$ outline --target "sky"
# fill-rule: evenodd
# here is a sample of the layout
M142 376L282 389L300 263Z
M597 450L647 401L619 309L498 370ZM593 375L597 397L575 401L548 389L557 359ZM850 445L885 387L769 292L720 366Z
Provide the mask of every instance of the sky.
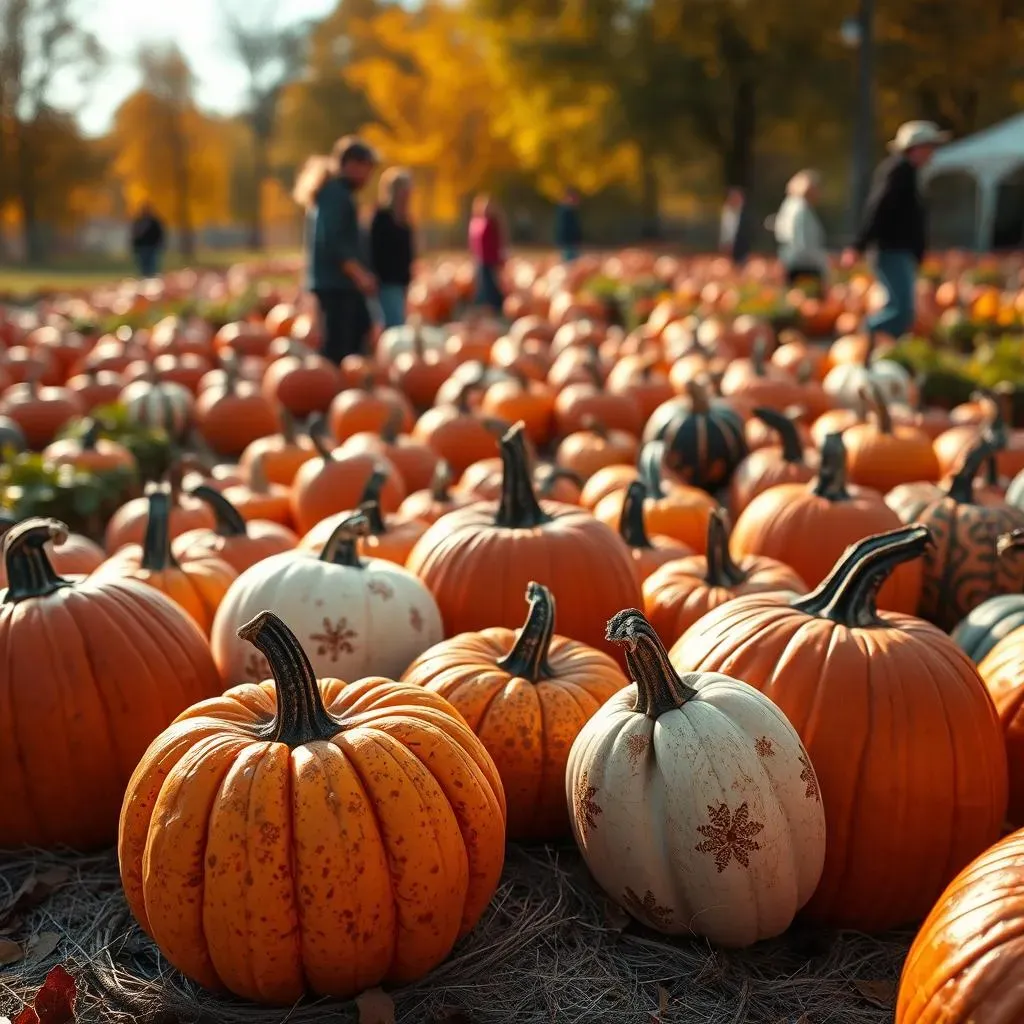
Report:
M246 79L234 58L226 39L220 12L225 8L215 0L166 0L160 3L141 3L136 0L91 0L79 6L81 22L101 40L108 53L107 66L85 96L54 96L54 100L62 105L73 103L79 114L83 129L91 135L101 134L109 128L113 114L122 100L134 90L138 82L134 67L134 58L140 46L147 43L177 41L190 63L197 80L197 101L205 108L220 113L231 113L239 108ZM336 0L286 0L284 7L289 22L322 17L335 8ZM245 11L249 0L235 0L234 10Z

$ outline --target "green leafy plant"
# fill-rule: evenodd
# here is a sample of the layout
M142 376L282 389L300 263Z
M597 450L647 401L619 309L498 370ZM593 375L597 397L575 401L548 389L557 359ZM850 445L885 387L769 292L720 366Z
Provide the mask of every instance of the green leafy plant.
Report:
M129 421L126 408L118 404L97 407L90 416L99 425L99 436L120 443L132 453L138 465L140 478L144 481L152 481L163 477L179 453L169 435L163 429L143 427ZM89 419L77 419L67 426L59 436L80 439L89 427Z

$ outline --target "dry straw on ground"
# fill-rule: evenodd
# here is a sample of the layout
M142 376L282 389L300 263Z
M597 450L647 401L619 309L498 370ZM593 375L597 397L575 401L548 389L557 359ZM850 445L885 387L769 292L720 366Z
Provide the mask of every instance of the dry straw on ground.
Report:
M717 952L701 941L669 941L634 924L595 888L574 850L510 848L502 883L485 918L446 963L421 983L393 992L398 1024L602 1024L684 1024L888 1024L908 934L875 939L853 934L829 935L797 929L784 939L742 952ZM175 973L135 925L123 900L113 854L83 858L41 854L28 858L0 857L0 937L22 943L29 953L25 960L0 968L0 1016L14 1017L54 964L62 961L80 985L78 1021L102 1024L208 1022L231 1024L337 1024L360 1021L356 1005L313 1001L288 1009L263 1009L204 993ZM68 878L20 920L4 911L27 879L54 870ZM59 947L45 956L58 935Z

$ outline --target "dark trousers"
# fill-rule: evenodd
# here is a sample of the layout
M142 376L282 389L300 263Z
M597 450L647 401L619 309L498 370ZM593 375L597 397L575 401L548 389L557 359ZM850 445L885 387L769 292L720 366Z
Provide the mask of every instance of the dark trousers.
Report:
M153 278L159 274L160 254L159 246L137 246L134 250L135 259L140 276L144 278Z
M371 327L371 317L365 297L358 291L339 289L335 290L323 290L315 292L320 308L321 347L319 353L337 366L347 355L366 355Z
M499 269L495 266L480 263L477 267L476 276L476 293L475 300L477 305L489 307L500 313L503 308L504 298L502 294L499 282Z

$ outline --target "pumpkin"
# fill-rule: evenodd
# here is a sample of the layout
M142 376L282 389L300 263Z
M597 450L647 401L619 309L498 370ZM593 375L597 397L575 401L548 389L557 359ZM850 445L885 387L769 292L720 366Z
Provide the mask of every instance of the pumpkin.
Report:
M41 449L48 445L68 422L82 413L83 408L76 394L65 388L53 386L40 386L34 377L22 383L15 384L4 390L0 405L0 415L14 422L22 433L29 448Z
M597 418L609 427L639 437L643 429L645 418L641 405L632 394L624 393L617 394L607 391L602 384L592 383L572 383L560 391L554 403L554 429L557 436L562 438L581 429L584 423Z
M439 404L423 413L417 421L412 433L412 438L428 445L449 464L453 475L457 478L473 463L494 455L497 443L495 432L489 427L488 422L475 414L469 400L478 385L471 381L460 386L455 402L448 404Z
M191 392L185 386L169 381L158 381L153 373L150 377L128 383L121 392L118 401L124 406L127 420L135 426L163 430L174 439L182 440L190 430L195 401Z
M655 441L643 446L638 463L638 479L644 484L647 495L644 505L644 523L648 532L673 538L695 551L703 551L710 515L718 505L706 492L695 487L663 481L662 466L666 455L664 442ZM616 529L621 519L626 490L622 489L613 492L601 500L594 511L595 518Z
M640 594L629 551L614 531L577 506L548 501L539 503L533 490L523 426L517 423L500 441L504 472L501 498L497 503L481 502L448 514L432 525L416 544L406 563L437 599L448 636L495 626L514 627L520 619L519 602L528 582L534 579L549 587L559 603L563 634L603 650L607 646L597 622L624 604L636 604Z
M396 468L408 491L419 490L428 486L440 458L431 447L399 432L401 427L401 413L395 409L391 418L380 433L362 433L353 435L347 439L341 447L345 453L354 452L374 453L382 455Z
M902 519L912 510L913 520L929 527L936 544L923 559L923 587L917 613L949 632L972 610L985 600L1002 594L1019 593L1024 587L1024 561L1001 558L996 547L999 535L1024 527L1024 511L1005 504L977 503L974 497L974 480L981 466L992 454L992 445L982 439L968 455L944 493L922 508L898 509Z
M463 716L495 762L505 793L508 811L508 839L515 841L555 840L568 834L568 817L564 793L565 766L572 743L588 718L627 681L613 658L555 632L555 602L548 588L532 581L525 591L530 610L520 631L498 627L460 634L425 651L403 675L403 682L427 687L449 701Z
M2 552L8 586L0 595L0 652L5 668L0 680L0 835L4 848L67 846L84 851L109 845L116 835L118 811L128 778L151 740L186 706L220 691L220 682L206 642L192 622L164 596L134 580L92 577L74 580L58 575L45 551L49 545L58 553L68 529L56 520L30 519L8 530Z
M387 470L387 479L381 491L382 508L386 512L395 512L406 495L405 485L397 471L383 456L360 453L347 453L342 449L331 450L324 442L321 419L311 424L310 434L317 449L318 457L302 465L296 474L291 493L291 516L298 531L304 535L321 520L335 513L355 508L368 481L375 469L382 466Z
M944 474L955 471L967 453L981 440L990 440L996 450L995 458L1000 476L1011 478L1024 471L1024 431L1011 429L1012 417L1012 398L1002 389L997 389L979 392L979 400L986 412L986 421L978 424L970 423L953 426L938 436L932 443Z
M95 419L89 421L84 433L78 438L66 438L52 442L43 452L45 461L58 465L70 465L84 472L100 474L119 471L133 475L137 473L138 467L134 456L124 445L100 436L101 426Z
M418 654L443 638L439 611L432 596L414 576L395 564L381 559L363 559L358 552L358 540L369 532L365 514L356 511L343 518L319 554L302 548L267 558L242 573L232 585L218 611L210 638L214 656L225 683L260 681L266 674L266 665L235 635L238 627L263 608L288 616L303 642L318 672L338 672L351 679L374 673L397 678Z
M417 519L429 525L448 512L472 503L477 500L474 495L455 492L451 489L452 477L451 470L446 461L439 459L429 488L410 493L403 501L398 510L398 516L403 519Z
M624 646L630 686L614 695L581 730L569 755L565 784L574 835L588 868L605 891L638 921L665 934L702 934L718 945L739 948L783 933L815 891L825 857L825 819L814 768L795 731L772 702L743 683L716 672L678 676L654 630L639 611L626 608L608 622L607 638Z
M957 870L999 836L1007 801L1007 768L999 721L972 663L941 630L911 615L877 613L876 596L883 580L901 563L920 558L932 542L926 526L907 526L861 540L849 549L826 580L809 595L786 605L765 594L740 597L709 613L688 630L670 652L674 664L695 671L726 671L766 693L779 707L800 734L817 772L827 813L828 840L822 881L806 910L809 917L828 926L876 932L921 919Z
M225 482L222 492L246 521L265 520L292 527L291 492L289 488L269 481L263 470L263 459L256 458L250 464L246 479L232 479ZM211 486L216 486L215 481L211 481Z
M847 470L849 478L853 483L886 492L907 481L937 481L940 475L940 467L929 436L918 428L907 425L894 425L887 402L879 387L873 383L866 393L877 421L851 425L842 435L847 454Z
M627 432L607 429L604 424L590 417L582 426L581 430L571 433L559 443L554 459L558 465L576 473L586 482L600 469L614 465L631 465L635 463L638 452L637 438Z
M172 540L190 530L215 527L215 515L205 502L181 491L181 481L191 462L186 459L172 466L168 475L172 504L170 512L169 533ZM148 497L142 496L131 499L119 508L107 523L104 546L107 552L113 554L126 545L142 543L146 530L150 507Z
M256 439L277 433L280 426L276 408L261 392L259 386L251 382L240 379L237 360L225 360L225 377L221 384L208 387L200 393L195 405L194 418L198 431L207 444L221 456L237 457Z
M402 410L402 430L410 430L414 422L413 411L407 399L393 388L376 386L372 378L366 378L360 386L341 391L332 401L328 411L327 419L331 434L339 443L356 433L365 432L380 433L388 423L394 409Z
M744 435L743 418L726 402L709 400L706 388L696 381L688 381L686 387L688 399L676 398L664 403L652 414L644 430L643 441L662 440L666 443L665 464L684 482L711 492L727 484L734 470L748 453Z
M55 545L52 540L45 543L44 548L45 554L52 568L60 576L86 576L102 564L106 557L102 548L88 537L63 530L60 534L60 545ZM16 520L9 517L5 512L0 512L0 532L4 535L17 524ZM6 565L0 557L0 588L7 587Z
M141 545L130 544L122 548L106 562L96 570L97 574L111 573L137 579L165 594L185 611L208 637L216 610L232 582L237 578L237 572L228 562L211 554L179 563L171 548L170 523L172 500L167 489L153 489L148 496L149 510L144 538Z
M623 499L618 529L619 535L629 549L638 581L641 585L658 567L677 559L694 554L691 548L672 537L661 535L649 536L645 524L644 508L648 493L645 484L638 479L629 484Z
M341 389L342 384L339 370L330 360L319 354L308 352L292 352L270 363L261 382L262 394L272 408L282 408L293 416L304 417L314 413L325 413L334 397Z
M624 355L610 370L605 383L609 392L631 397L639 408L644 421L664 402L673 397L673 388L667 373L656 354L647 353L642 355Z
M911 375L896 361L874 358L875 337L871 335L867 341L862 363L848 362L835 364L823 380L822 388L840 404L851 409L859 408L862 390L876 386L887 402L913 405L914 387Z
M756 408L753 415L778 435L780 446L754 449L737 466L730 483L729 496L730 510L735 518L760 494L772 486L785 483L805 484L814 478L819 463L816 450L806 450L794 422L789 416L768 408Z
M218 558L228 563L238 574L265 558L293 549L298 544L298 537L288 528L270 520L253 520L247 522L225 496L209 486L199 484L191 493L208 504L215 516L214 528L189 531L174 540L172 547L173 554L181 562Z
M383 981L399 985L416 979L441 962L481 916L496 888L504 857L505 809L499 776L483 746L443 699L423 688L374 677L351 683L317 677L298 639L276 615L264 611L238 631L269 665L274 681L239 686L189 709L150 746L128 784L121 816L118 851L122 881L130 909L170 963L199 984L263 1003L291 1006L306 990L345 999Z
M1024 624L1024 594L1013 594L1003 594L984 601L972 608L951 634L953 641L978 665L1000 641ZM1020 558L1018 553L1024 546L1024 530L1016 530L998 538L996 550L999 558Z
M806 593L807 589L802 579L786 565L772 558L749 554L734 561L729 551L729 531L724 511L714 510L709 519L705 554L676 559L660 567L643 581L644 613L664 644L672 644L692 625L713 608L744 594L781 592L779 600Z
M448 377L456 367L456 361L444 351L442 340L439 345L436 340L440 333L435 334L435 343L428 346L425 342L424 330L428 330L420 321L406 328L411 332L411 348L395 352L392 348L388 380L418 408L428 408L433 403L439 387Z
M827 436L821 450L818 476L807 485L785 484L770 488L752 501L735 521L730 544L733 556L758 555L772 558L792 568L809 587L815 587L823 581L848 546L868 536L897 528L901 520L876 491L846 485L845 450L841 434ZM880 607L909 614L916 612L921 594L923 571L920 559L897 564L879 594Z
M723 396L750 405L770 408L780 411L802 400L802 389L791 374L767 361L767 346L763 338L754 343L749 359L734 359L726 368L720 384L720 391Z
M243 470L249 471L255 462L260 461L264 475L269 482L291 487L300 466L318 456L311 438L297 434L294 420L286 410L280 412L280 432L252 441L240 455L239 464Z

